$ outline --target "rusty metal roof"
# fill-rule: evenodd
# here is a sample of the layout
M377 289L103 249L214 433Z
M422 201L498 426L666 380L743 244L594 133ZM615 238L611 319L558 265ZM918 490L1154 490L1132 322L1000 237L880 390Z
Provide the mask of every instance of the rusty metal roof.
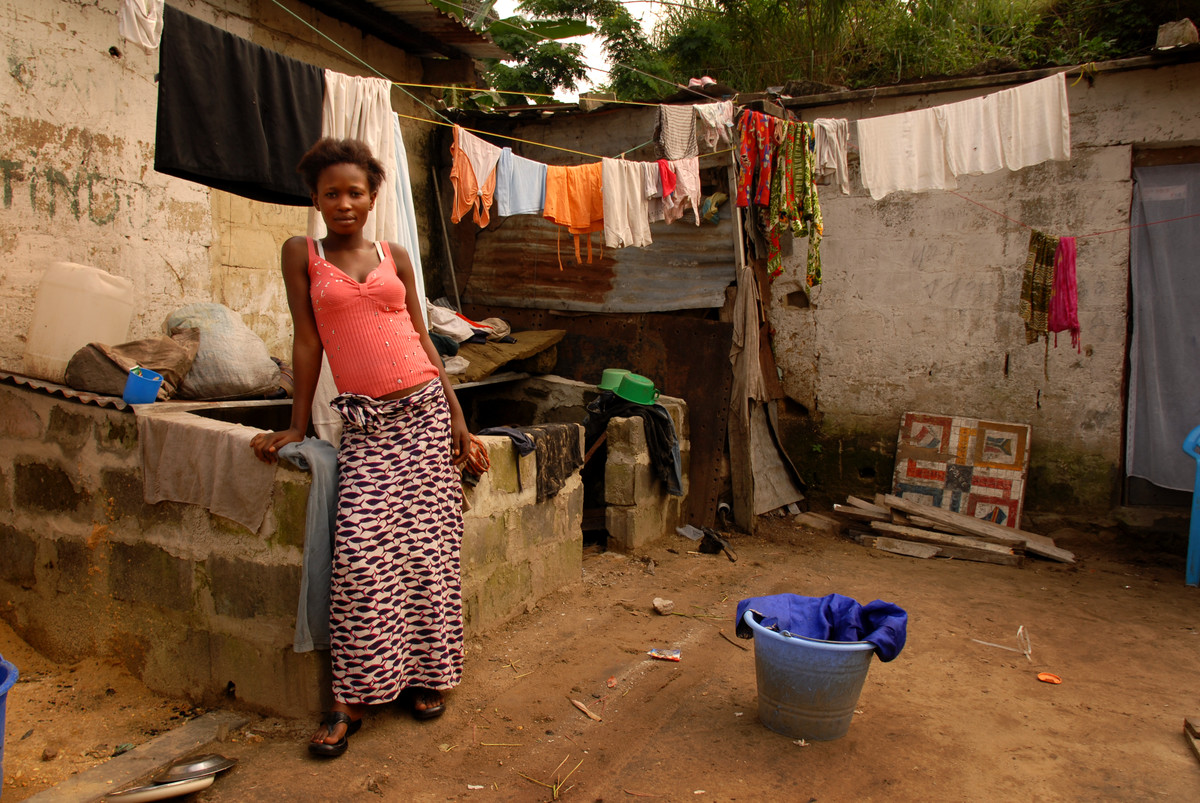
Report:
M449 58L504 59L512 57L492 41L490 37L471 29L458 19L437 9L424 0L304 0L307 4L333 17L349 23L416 56L443 56Z
M588 264L586 238L580 238L581 263L576 261L574 237L561 228L535 215L512 216L496 227L477 232L474 259L464 296L471 303L533 308L601 312L643 312L722 307L726 288L734 279L733 225L726 212L719 225L694 226L690 210L684 219L670 225L652 223L653 245L641 248L603 248L604 233L592 234L593 261Z

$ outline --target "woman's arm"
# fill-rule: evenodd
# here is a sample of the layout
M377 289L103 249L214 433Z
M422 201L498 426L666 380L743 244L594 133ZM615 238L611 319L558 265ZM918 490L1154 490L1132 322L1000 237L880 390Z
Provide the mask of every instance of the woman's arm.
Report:
M455 465L459 465L465 461L468 455L469 433L462 410L439 355L426 328L422 306L425 302L416 289L414 268L405 249L394 243L388 242L398 274L405 287L406 306L413 325L432 364L438 369L440 381L451 412L452 456Z
M278 449L287 444L303 440L309 426L314 395L321 364L322 348L311 303L308 272L307 240L302 237L294 237L286 241L281 251L281 266L294 330L292 356L294 382L291 421L287 430L256 435L251 444L257 457L265 462L276 462Z

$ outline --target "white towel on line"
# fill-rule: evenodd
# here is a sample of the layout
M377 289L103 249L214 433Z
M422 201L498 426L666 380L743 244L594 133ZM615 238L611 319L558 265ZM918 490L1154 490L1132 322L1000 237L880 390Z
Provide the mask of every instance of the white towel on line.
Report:
M894 191L920 192L935 189L953 189L958 186L947 162L946 149L941 127L933 109L922 109L917 111L858 120L857 125L862 181L874 200L879 200Z

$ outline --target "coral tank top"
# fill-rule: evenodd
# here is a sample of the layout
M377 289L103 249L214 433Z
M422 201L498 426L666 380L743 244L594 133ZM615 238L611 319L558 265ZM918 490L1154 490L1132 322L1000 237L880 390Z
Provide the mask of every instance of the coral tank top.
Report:
M430 361L410 318L405 301L405 287L397 274L394 260L387 243L375 243L381 262L360 284L326 259L320 243L307 237L309 254L308 269L311 299L320 338L339 392L359 394L378 398L438 377L440 372Z

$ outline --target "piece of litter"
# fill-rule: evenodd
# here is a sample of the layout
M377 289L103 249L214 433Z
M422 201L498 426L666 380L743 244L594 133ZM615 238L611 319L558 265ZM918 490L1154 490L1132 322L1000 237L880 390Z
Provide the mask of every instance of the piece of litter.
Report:
M662 660L677 662L681 662L681 650L677 649L653 648L646 653L654 658Z
M478 785L468 784L467 787L468 790L481 790L487 788L482 785Z
M1060 677L1052 673L1046 672L1042 672L1037 675L1037 680L1047 683L1057 685L1063 682Z
M735 712L735 717L740 717L744 715L744 712Z
M617 684L617 680L616 680L615 676L610 676L610 678L606 681L606 685L610 688L615 688Z
M582 702L568 698L572 704L592 720L597 722L602 721L602 718L589 710Z
M804 747L809 746L809 744L805 739L794 740L794 744L799 745L797 746Z
M696 795L706 794L706 790L696 790L692 793Z

